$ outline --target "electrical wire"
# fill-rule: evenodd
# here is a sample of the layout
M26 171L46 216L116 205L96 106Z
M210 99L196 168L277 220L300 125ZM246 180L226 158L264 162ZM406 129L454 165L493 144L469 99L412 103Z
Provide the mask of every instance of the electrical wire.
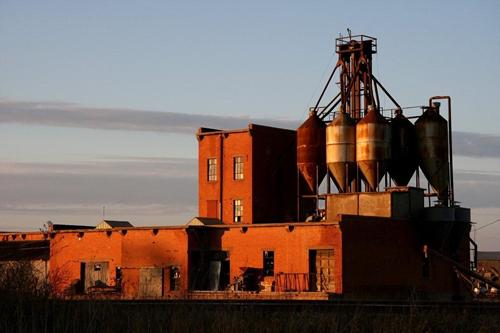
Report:
M323 73L311 95L308 102L305 106L306 114L305 112L305 117L307 117L307 112L313 100L318 93L318 92L325 80L327 76L331 72L331 68L333 67L334 62L336 58L336 54L334 51L330 57L327 65L323 68ZM303 120L307 118L302 118Z

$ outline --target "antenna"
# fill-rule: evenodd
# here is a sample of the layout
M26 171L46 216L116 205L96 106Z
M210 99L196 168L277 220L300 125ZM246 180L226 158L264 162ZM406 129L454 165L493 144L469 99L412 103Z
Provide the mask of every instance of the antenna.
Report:
M103 206L102 209L102 217L104 221L105 218L105 206Z

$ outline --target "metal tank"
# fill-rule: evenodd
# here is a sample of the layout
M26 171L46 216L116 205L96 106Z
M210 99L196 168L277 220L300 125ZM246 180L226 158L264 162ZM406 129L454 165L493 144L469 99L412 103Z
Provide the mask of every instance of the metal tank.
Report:
M308 119L297 129L297 166L301 175L304 179L310 193L316 193L317 186L322 180L326 173L325 131L326 127L325 123L320 119L315 111L310 111Z
M407 186L417 167L417 159L416 136L415 126L402 114L402 111L399 107L395 112L395 116L391 122L391 162L389 168L389 174L396 184L398 186Z
M373 106L369 106L368 112L364 118L357 123L356 128L356 158L357 164L366 181L370 191L375 191L380 181L387 170L391 156L391 142L390 137L391 133L389 124L385 119Z
M448 143L448 127L447 122L439 113L439 104L435 102L435 105L424 112L415 123L417 142L417 149L420 168L431 185L436 191L440 200L446 202L448 195L449 174Z
M326 128L326 160L328 169L332 176L339 192L346 192L349 185L356 177L356 123L341 107L336 117Z

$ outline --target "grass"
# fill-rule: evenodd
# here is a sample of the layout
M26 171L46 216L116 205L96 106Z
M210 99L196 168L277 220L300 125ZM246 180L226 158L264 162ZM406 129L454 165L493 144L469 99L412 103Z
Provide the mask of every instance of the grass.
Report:
M51 297L51 288L34 277L28 264L22 263L11 266L0 266L0 332L172 332L215 333L234 332L385 332L500 332L500 303L495 307L473 307L457 304L427 307L413 305L402 307L388 305L376 306L359 303L279 303L226 303L160 302L84 300L62 300Z
M480 309L461 307L423 308L416 307L394 308L388 306L376 308L359 305L310 306L306 305L280 306L261 305L253 303L245 304L215 304L156 302L70 301L63 301L45 298L33 298L22 297L3 299L0 305L0 332L194 332L198 333L211 332L345 332L498 332L500 328L500 309Z

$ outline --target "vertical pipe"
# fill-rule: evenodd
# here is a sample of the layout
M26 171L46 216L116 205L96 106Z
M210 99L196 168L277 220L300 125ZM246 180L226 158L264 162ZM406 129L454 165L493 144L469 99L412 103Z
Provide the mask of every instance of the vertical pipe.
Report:
M452 132L452 125L451 104L451 99L448 95L447 97L448 103L448 127L449 149L449 153L450 171L449 169L450 177L450 187L451 191L450 196L450 205L453 206L455 205L454 192L454 182L453 169L453 165Z
M379 192L379 182L380 184L379 178L380 180L379 175L379 163L377 160L376 169L376 189L373 189L374 191Z
M220 135L220 157L219 178L220 176L219 185L220 183L219 192L219 197L220 217L220 221L223 221L223 177L224 173L223 172L224 148L223 149L224 143L224 135L222 132Z
M452 127L451 104L451 96L435 96L429 98L429 106L432 106L432 100L446 99L448 103L448 145L449 175L448 198L446 199L450 201L450 205L454 205L455 200L454 197L454 188L453 165L453 155L452 142L453 144L452 137Z

